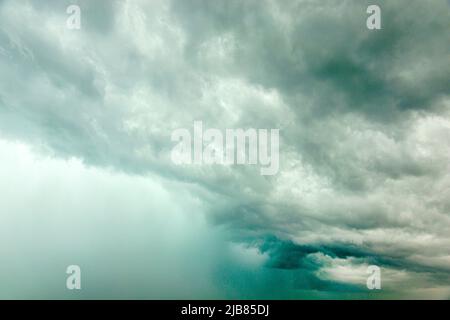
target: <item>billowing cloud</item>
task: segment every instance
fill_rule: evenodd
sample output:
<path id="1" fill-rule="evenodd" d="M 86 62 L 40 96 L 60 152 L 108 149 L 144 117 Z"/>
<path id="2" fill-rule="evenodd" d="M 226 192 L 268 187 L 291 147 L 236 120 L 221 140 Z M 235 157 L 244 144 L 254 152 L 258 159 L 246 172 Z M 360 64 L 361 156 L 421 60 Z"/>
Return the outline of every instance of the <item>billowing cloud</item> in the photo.
<path id="1" fill-rule="evenodd" d="M 184 199 L 161 201 L 162 206 L 176 203 L 189 215 L 191 210 L 199 210 L 210 228 L 223 228 L 232 242 L 258 261 L 254 278 L 255 295 L 262 293 L 270 278 L 286 284 L 286 296 L 301 297 L 305 290 L 322 290 L 325 298 L 331 292 L 367 294 L 361 271 L 373 263 L 386 271 L 386 297 L 404 296 L 448 298 L 450 285 L 450 167 L 450 51 L 449 6 L 447 1 L 378 1 L 382 11 L 382 30 L 367 30 L 366 23 L 368 1 L 154 1 L 75 1 L 81 8 L 81 30 L 66 29 L 67 7 L 73 1 L 0 1 L 0 131 L 4 140 L 17 141 L 31 146 L 33 154 L 44 154 L 60 161 L 75 158 L 96 170 L 110 170 L 129 179 L 155 180 L 156 185 L 171 185 L 171 196 L 183 195 Z M 280 128 L 280 170 L 276 176 L 261 176 L 255 166 L 176 166 L 171 161 L 171 132 L 178 127 L 192 129 L 195 119 L 212 128 Z M 99 195 L 86 210 L 98 214 L 97 205 L 105 200 Z M 126 221 L 131 218 L 125 207 L 118 210 Z M 46 199 L 50 204 L 63 196 L 56 194 Z M 184 206 L 185 201 L 199 205 L 201 209 Z M 236 270 L 227 263 L 229 275 Z M 13 214 L 2 210 L 2 217 Z"/>

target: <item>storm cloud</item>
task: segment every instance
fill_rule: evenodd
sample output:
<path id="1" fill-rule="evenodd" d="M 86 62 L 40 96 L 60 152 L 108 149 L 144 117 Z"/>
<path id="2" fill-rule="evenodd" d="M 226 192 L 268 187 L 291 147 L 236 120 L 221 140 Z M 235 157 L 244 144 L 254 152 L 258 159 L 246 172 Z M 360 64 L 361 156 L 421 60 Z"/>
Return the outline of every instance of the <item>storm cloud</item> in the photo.
<path id="1" fill-rule="evenodd" d="M 383 297 L 450 298 L 450 7 L 448 1 L 376 1 L 382 12 L 382 30 L 366 29 L 367 8 L 373 1 L 292 0 L 280 1 L 208 1 L 204 0 L 162 1 L 18 1 L 0 0 L 0 104 L 1 162 L 4 167 L 2 188 L 6 189 L 9 180 L 18 181 L 15 200 L 20 202 L 21 186 L 33 177 L 16 178 L 20 173 L 5 153 L 21 154 L 21 145 L 52 168 L 79 160 L 75 170 L 110 177 L 97 185 L 117 184 L 118 207 L 102 209 L 100 204 L 106 201 L 101 190 L 84 193 L 91 175 L 67 192 L 92 203 L 81 210 L 69 205 L 68 217 L 94 233 L 99 220 L 86 220 L 86 215 L 98 216 L 102 210 L 111 210 L 129 224 L 122 235 L 124 242 L 133 231 L 144 234 L 146 224 L 154 233 L 162 232 L 151 226 L 157 212 L 176 211 L 180 230 L 203 235 L 177 250 L 166 237 L 176 237 L 177 229 L 168 221 L 164 234 L 135 242 L 137 256 L 127 257 L 137 269 L 147 241 L 152 243 L 149 255 L 157 256 L 161 265 L 176 263 L 162 253 L 165 247 L 184 264 L 196 247 L 206 249 L 211 274 L 204 289 L 196 288 L 195 297 L 268 297 L 266 288 L 275 288 L 274 297 L 368 297 L 365 268 L 373 263 L 383 269 Z M 280 169 L 276 176 L 261 176 L 255 166 L 177 166 L 170 160 L 172 130 L 191 127 L 197 119 L 209 128 L 280 128 Z M 133 181 L 138 181 L 138 192 L 143 196 L 146 183 L 168 197 L 138 204 L 140 212 L 132 223 L 126 205 L 142 201 L 122 194 L 121 179 L 134 191 Z M 17 215 L 27 208 L 0 201 L 0 215 L 5 227 L 18 224 Z M 73 3 L 81 7 L 81 30 L 71 30 L 66 27 L 66 8 Z M 153 282 L 132 280 L 131 295 L 145 297 L 145 288 Z M 54 186 L 42 203 L 50 203 L 48 215 L 62 196 Z M 164 297 L 189 296 L 174 284 Z M 189 227 L 188 215 L 199 212 L 204 222 Z M 104 238 L 119 232 L 120 226 L 107 224 Z M 18 234 L 6 233 L 2 246 L 17 241 Z M 45 219 L 34 222 L 43 233 L 51 224 Z M 40 178 L 35 188 L 46 187 L 46 179 Z M 100 286 L 90 296 L 103 297 Z M 214 248 L 204 245 L 213 237 Z M 83 251 L 84 243 L 77 243 L 77 250 Z M 25 171 L 39 170 L 30 164 Z M 197 265 L 188 277 L 195 277 Z M 29 238 L 24 245 L 34 246 Z M 178 268 L 168 271 L 181 274 Z"/>

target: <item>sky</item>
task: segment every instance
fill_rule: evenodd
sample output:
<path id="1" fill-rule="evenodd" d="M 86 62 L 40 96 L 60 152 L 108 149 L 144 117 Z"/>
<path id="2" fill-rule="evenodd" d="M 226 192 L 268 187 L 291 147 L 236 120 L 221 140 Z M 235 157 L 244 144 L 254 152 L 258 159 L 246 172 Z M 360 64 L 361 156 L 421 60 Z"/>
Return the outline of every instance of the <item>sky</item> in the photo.
<path id="1" fill-rule="evenodd" d="M 20 1 L 0 0 L 0 299 L 444 299 L 450 299 L 450 3 L 445 0 L 420 1 L 292 0 L 176 0 Z M 220 129 L 279 128 L 279 169 L 276 175 L 261 176 L 259 167 L 248 165 L 176 165 L 171 159 L 173 130 L 193 127 L 194 121 L 202 121 L 204 127 Z M 66 267 L 78 264 L 82 271 L 82 290 L 66 290 Z M 373 3 L 381 8 L 381 30 L 368 30 L 366 8 Z M 369 290 L 366 285 L 368 267 L 380 266 L 382 290 Z M 67 28 L 67 7 L 74 4 L 80 6 L 81 29 Z"/>

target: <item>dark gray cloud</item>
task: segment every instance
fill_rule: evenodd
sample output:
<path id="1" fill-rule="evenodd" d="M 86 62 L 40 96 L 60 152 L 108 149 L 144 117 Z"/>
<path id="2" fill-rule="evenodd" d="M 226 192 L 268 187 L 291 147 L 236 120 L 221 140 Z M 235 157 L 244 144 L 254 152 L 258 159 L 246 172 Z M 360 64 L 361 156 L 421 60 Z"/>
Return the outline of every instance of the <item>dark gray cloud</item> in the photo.
<path id="1" fill-rule="evenodd" d="M 329 267 L 327 272 L 377 263 L 390 270 L 393 283 L 404 276 L 418 288 L 443 283 L 447 286 L 450 261 L 449 171 L 450 133 L 450 49 L 449 10 L 447 1 L 377 1 L 382 10 L 382 30 L 370 31 L 365 26 L 369 1 L 188 1 L 77 1 L 82 11 L 82 30 L 65 29 L 66 8 L 70 1 L 0 1 L 0 131 L 6 139 L 26 141 L 42 152 L 65 158 L 78 157 L 87 164 L 139 176 L 158 174 L 203 203 L 209 223 L 228 229 L 235 240 L 256 247 L 269 256 L 268 266 L 275 269 L 301 270 L 310 283 L 298 283 L 299 287 L 335 290 L 338 282 L 351 292 L 356 284 L 326 277 L 320 270 Z M 280 173 L 272 177 L 262 177 L 254 167 L 176 167 L 170 161 L 171 131 L 180 127 L 191 128 L 194 120 L 202 120 L 208 128 L 281 128 Z"/>

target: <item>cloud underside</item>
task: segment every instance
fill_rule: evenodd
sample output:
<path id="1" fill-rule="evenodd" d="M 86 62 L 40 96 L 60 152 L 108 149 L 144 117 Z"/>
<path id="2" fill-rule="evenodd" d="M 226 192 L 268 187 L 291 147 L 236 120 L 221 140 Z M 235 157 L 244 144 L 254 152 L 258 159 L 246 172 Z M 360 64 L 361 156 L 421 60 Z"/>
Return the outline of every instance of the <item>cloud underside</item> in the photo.
<path id="1" fill-rule="evenodd" d="M 296 273 L 293 289 L 357 292 L 364 290 L 367 266 L 375 263 L 386 270 L 386 285 L 396 298 L 406 288 L 417 289 L 419 296 L 449 298 L 450 278 L 450 86 L 450 9 L 447 1 L 378 1 L 382 12 L 382 29 L 374 31 L 366 29 L 368 1 L 137 1 L 80 1 L 82 25 L 80 30 L 66 29 L 66 8 L 72 1 L 5 1 L 0 1 L 0 128 L 3 139 L 24 142 L 36 151 L 60 159 L 79 158 L 88 166 L 115 171 L 137 179 L 157 176 L 193 201 L 200 203 L 209 224 L 225 228 L 233 241 L 248 249 L 257 248 L 265 268 Z M 280 128 L 280 170 L 276 176 L 260 176 L 258 166 L 176 166 L 170 161 L 171 133 L 176 128 L 192 128 L 195 119 L 212 128 Z"/>

